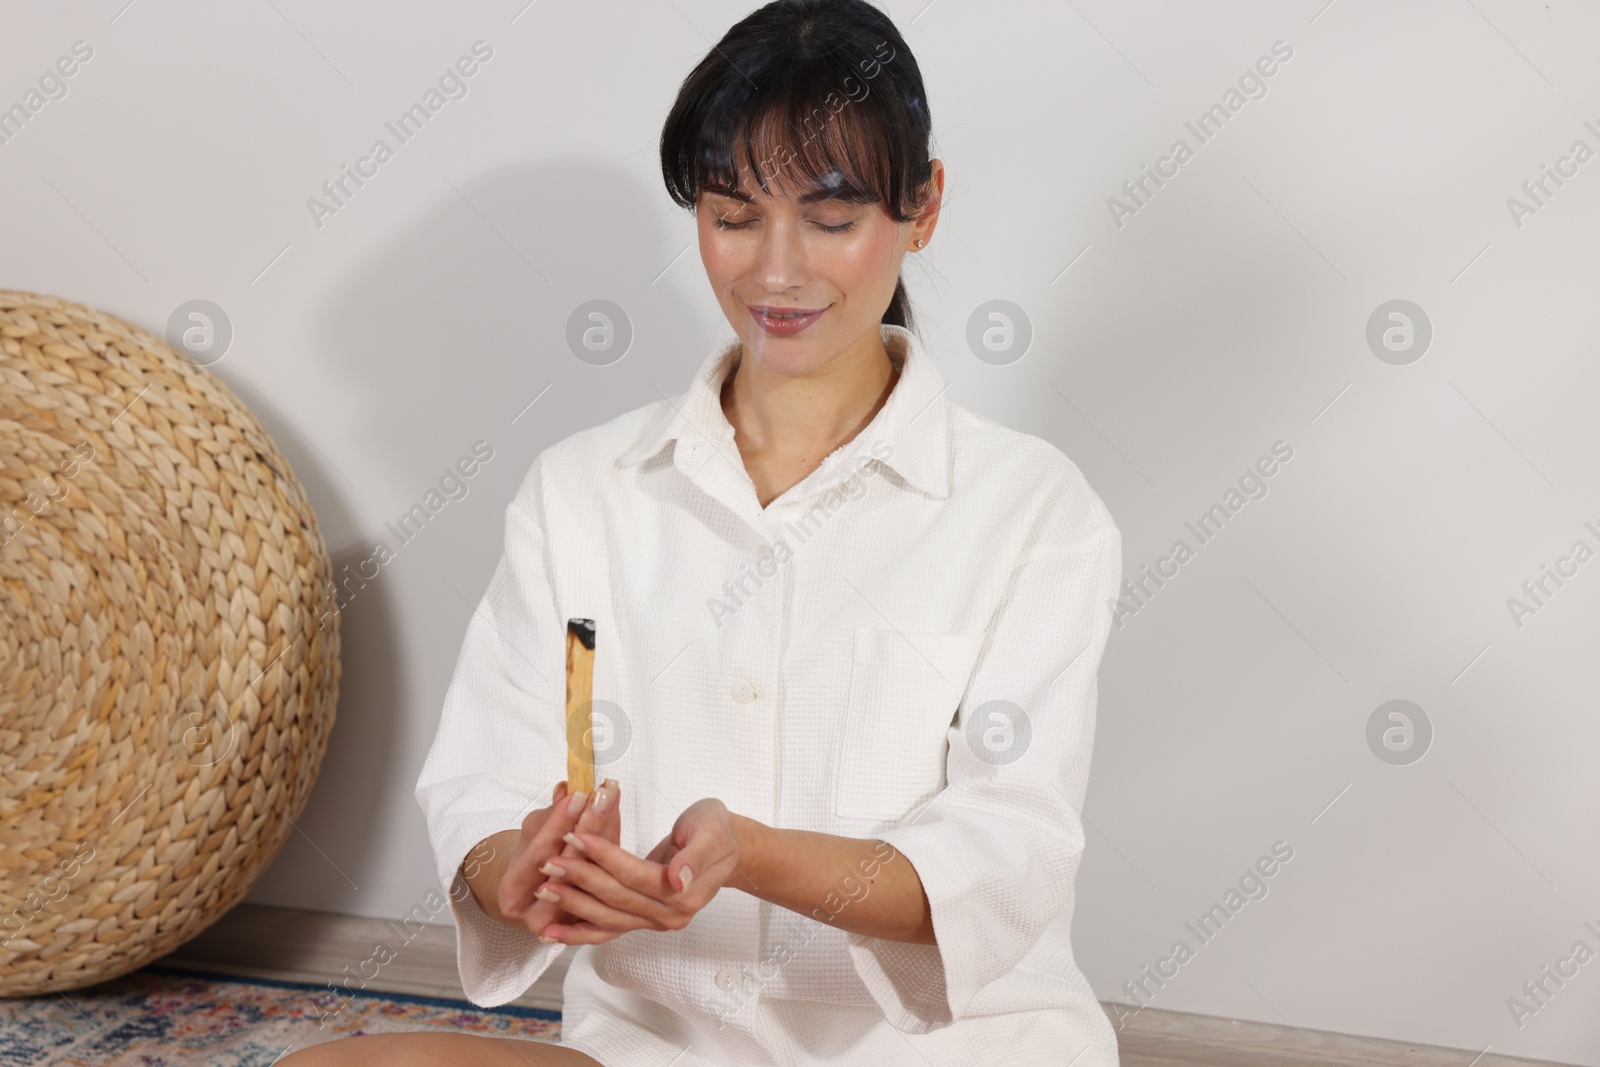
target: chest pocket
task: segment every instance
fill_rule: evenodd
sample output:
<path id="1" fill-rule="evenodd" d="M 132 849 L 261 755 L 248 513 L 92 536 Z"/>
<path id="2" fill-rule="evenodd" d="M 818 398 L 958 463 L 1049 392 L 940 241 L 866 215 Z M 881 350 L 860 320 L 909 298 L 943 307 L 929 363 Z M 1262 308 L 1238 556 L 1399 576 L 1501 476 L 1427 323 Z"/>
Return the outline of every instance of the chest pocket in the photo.
<path id="1" fill-rule="evenodd" d="M 916 633 L 859 626 L 854 631 L 852 665 L 842 752 L 838 767 L 836 814 L 843 818 L 897 821 L 919 803 L 936 793 L 943 785 L 947 731 L 955 715 L 983 641 L 983 634 Z"/>

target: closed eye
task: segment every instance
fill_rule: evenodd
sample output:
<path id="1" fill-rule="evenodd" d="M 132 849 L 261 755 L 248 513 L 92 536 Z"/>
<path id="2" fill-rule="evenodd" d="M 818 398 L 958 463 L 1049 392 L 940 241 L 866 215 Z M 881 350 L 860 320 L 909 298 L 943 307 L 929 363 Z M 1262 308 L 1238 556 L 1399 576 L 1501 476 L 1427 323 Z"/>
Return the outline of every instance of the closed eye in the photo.
<path id="1" fill-rule="evenodd" d="M 747 220 L 739 222 L 731 222 L 718 215 L 713 221 L 714 226 L 721 230 L 741 230 L 758 220 Z M 813 222 L 813 225 L 823 232 L 834 234 L 844 233 L 854 229 L 856 222 L 852 220 L 841 224 L 829 225 Z"/>

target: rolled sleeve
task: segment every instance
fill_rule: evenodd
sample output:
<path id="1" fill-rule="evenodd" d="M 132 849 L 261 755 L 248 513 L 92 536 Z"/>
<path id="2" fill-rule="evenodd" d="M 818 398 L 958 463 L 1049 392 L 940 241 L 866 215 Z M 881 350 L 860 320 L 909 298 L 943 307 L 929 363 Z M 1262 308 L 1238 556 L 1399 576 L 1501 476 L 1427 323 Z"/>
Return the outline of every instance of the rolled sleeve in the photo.
<path id="1" fill-rule="evenodd" d="M 543 943 L 531 931 L 502 924 L 488 916 L 477 903 L 458 861 L 452 867 L 441 864 L 440 883 L 448 886 L 448 902 L 456 925 L 457 963 L 463 991 L 469 1001 L 482 1007 L 497 1007 L 516 999 L 529 989 L 566 946 L 562 943 Z M 471 815 L 455 821 L 450 830 L 457 842 L 466 841 L 460 852 L 463 860 L 479 841 L 510 826 L 493 827 L 489 819 Z"/>
<path id="2" fill-rule="evenodd" d="M 471 1002 L 487 1008 L 504 1004 L 523 994 L 566 946 L 541 942 L 532 932 L 499 923 L 482 911 L 461 873 L 462 864 L 478 843 L 497 833 L 518 828 L 528 812 L 546 805 L 566 770 L 564 663 L 565 626 L 556 606 L 538 503 L 536 462 L 517 497 L 506 508 L 504 553 L 469 623 L 433 742 L 415 788 L 435 855 L 439 884 L 445 890 L 457 930 L 457 959 L 464 992 Z"/>
<path id="3" fill-rule="evenodd" d="M 898 825 L 871 836 L 889 843 L 913 865 L 927 894 L 937 945 L 924 945 L 851 934 L 847 950 L 857 973 L 893 1027 L 913 1034 L 938 1029 L 964 1017 L 983 987 L 1014 969 L 1070 900 L 1085 839 L 1079 814 L 1086 789 L 1096 715 L 1097 671 L 1112 626 L 1110 609 L 1121 573 L 1121 534 L 1096 498 L 1086 534 L 1040 547 L 1012 572 L 948 739 L 945 788 Z"/>

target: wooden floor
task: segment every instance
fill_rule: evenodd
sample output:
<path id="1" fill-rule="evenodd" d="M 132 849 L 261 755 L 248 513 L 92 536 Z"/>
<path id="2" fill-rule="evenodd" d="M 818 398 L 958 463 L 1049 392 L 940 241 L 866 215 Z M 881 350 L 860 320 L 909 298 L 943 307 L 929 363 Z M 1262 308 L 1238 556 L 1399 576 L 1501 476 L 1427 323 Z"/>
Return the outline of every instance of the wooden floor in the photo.
<path id="1" fill-rule="evenodd" d="M 403 927 L 398 922 L 348 917 L 319 912 L 242 904 L 199 937 L 159 962 L 218 973 L 322 983 L 349 978 L 372 953 L 376 942 L 390 946 L 396 954 L 366 986 L 379 990 L 465 999 L 457 974 L 453 928 L 446 926 Z M 1563 1067 L 1473 1050 L 1450 1049 L 1147 1008 L 1129 1020 L 1118 1035 L 1122 1067 Z M 524 996 L 512 1003 L 560 1011 L 562 984 L 571 953 L 565 953 Z"/>

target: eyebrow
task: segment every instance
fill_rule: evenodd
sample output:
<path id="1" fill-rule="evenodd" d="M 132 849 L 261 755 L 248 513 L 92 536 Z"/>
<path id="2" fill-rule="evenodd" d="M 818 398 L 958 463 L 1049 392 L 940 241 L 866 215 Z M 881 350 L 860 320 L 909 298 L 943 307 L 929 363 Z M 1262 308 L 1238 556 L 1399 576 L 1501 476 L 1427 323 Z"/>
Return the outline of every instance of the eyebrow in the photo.
<path id="1" fill-rule="evenodd" d="M 798 201 L 802 204 L 808 204 L 830 200 L 847 200 L 859 203 L 860 191 L 847 183 L 835 187 L 815 189 L 800 196 Z M 753 197 L 740 190 L 724 187 L 705 186 L 705 192 L 723 196 L 753 205 L 755 201 Z"/>

